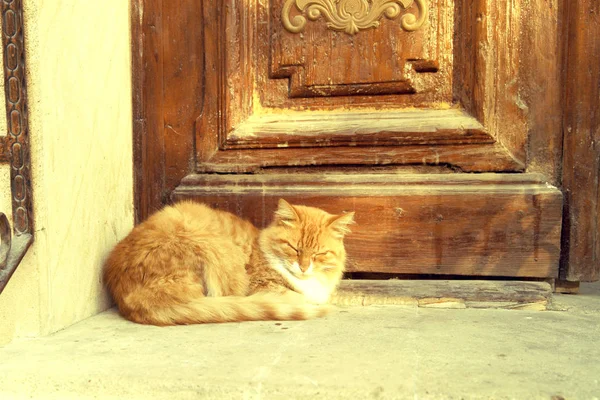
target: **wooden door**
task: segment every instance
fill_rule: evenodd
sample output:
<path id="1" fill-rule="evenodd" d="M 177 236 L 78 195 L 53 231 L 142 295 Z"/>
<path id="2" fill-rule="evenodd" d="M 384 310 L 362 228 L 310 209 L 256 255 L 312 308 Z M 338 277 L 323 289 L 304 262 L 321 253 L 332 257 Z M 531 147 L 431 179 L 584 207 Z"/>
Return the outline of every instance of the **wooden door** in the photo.
<path id="1" fill-rule="evenodd" d="M 139 0 L 134 7 L 134 75 L 137 139 L 137 194 L 140 219 L 170 199 L 194 198 L 245 216 L 260 226 L 268 223 L 278 198 L 322 207 L 332 212 L 356 211 L 357 224 L 348 240 L 350 271 L 549 278 L 558 276 L 563 195 L 558 188 L 561 157 L 561 45 L 559 1 L 536 0 L 507 2 L 491 0 L 263 0 L 183 1 Z"/>

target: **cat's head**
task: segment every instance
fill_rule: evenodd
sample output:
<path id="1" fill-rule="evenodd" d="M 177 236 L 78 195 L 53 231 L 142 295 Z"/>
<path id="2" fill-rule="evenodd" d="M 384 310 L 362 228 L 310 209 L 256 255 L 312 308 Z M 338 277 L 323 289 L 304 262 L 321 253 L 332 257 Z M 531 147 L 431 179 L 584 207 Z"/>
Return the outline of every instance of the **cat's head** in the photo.
<path id="1" fill-rule="evenodd" d="M 350 232 L 349 225 L 353 223 L 354 212 L 338 215 L 332 215 L 318 208 L 296 205 L 292 205 L 281 198 L 274 219 L 271 225 L 262 231 L 260 239 L 260 246 L 262 251 L 271 263 L 277 263 L 287 269 L 298 278 L 304 279 L 319 276 L 334 280 L 340 280 L 345 267 L 346 253 L 343 242 L 344 236 Z"/>

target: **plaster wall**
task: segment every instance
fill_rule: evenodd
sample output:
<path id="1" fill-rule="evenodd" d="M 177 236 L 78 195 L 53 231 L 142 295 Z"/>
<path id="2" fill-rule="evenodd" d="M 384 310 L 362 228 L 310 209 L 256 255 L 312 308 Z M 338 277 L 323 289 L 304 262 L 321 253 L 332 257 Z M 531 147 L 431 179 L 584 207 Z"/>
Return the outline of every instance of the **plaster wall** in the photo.
<path id="1" fill-rule="evenodd" d="M 16 337 L 44 335 L 61 329 L 108 308 L 110 303 L 101 283 L 101 265 L 110 248 L 133 227 L 132 132 L 129 2 L 124 0 L 107 0 L 100 2 L 69 0 L 24 0 L 26 53 L 28 73 L 29 117 L 34 208 L 35 242 L 0 297 L 0 345 Z M 0 209 L 6 214 L 11 214 L 8 165 L 0 165 Z M 3 102 L 0 129 L 6 133 L 6 121 Z"/>

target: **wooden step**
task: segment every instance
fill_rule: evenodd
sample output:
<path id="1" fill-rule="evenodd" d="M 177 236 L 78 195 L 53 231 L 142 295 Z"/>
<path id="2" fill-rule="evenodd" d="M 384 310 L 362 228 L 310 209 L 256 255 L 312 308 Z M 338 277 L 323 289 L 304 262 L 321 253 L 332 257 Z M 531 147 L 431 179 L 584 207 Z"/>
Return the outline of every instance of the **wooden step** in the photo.
<path id="1" fill-rule="evenodd" d="M 269 224 L 280 197 L 292 203 L 320 207 L 332 213 L 356 211 L 356 223 L 346 241 L 349 258 L 348 272 L 359 271 L 388 273 L 556 278 L 558 273 L 562 216 L 562 194 L 558 189 L 546 183 L 542 176 L 535 174 L 439 174 L 291 173 L 267 173 L 251 175 L 225 175 L 213 174 L 189 175 L 173 193 L 173 200 L 194 199 L 243 217 L 260 227 Z"/>
<path id="2" fill-rule="evenodd" d="M 343 280 L 337 292 L 332 299 L 332 303 L 338 305 L 400 305 L 433 308 L 484 308 L 534 310 L 546 310 L 550 304 L 552 296 L 552 287 L 548 282 L 532 281 L 467 280 L 393 280 Z"/>

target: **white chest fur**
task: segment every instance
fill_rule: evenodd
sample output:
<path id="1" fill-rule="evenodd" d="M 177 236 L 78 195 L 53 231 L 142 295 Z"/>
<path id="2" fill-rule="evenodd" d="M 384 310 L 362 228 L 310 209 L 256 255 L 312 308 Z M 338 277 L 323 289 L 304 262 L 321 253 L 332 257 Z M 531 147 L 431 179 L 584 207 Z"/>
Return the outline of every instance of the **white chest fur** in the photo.
<path id="1" fill-rule="evenodd" d="M 322 282 L 313 276 L 306 279 L 300 279 L 295 276 L 279 262 L 271 262 L 271 267 L 281 274 L 295 291 L 304 295 L 307 301 L 311 303 L 323 304 L 328 302 L 332 287 Z"/>
<path id="2" fill-rule="evenodd" d="M 296 288 L 297 291 L 303 294 L 308 302 L 319 304 L 323 304 L 328 302 L 330 294 L 330 289 L 317 279 L 313 277 L 303 280 L 297 278 L 293 276 L 291 278 L 296 282 L 290 282 L 292 286 Z"/>

